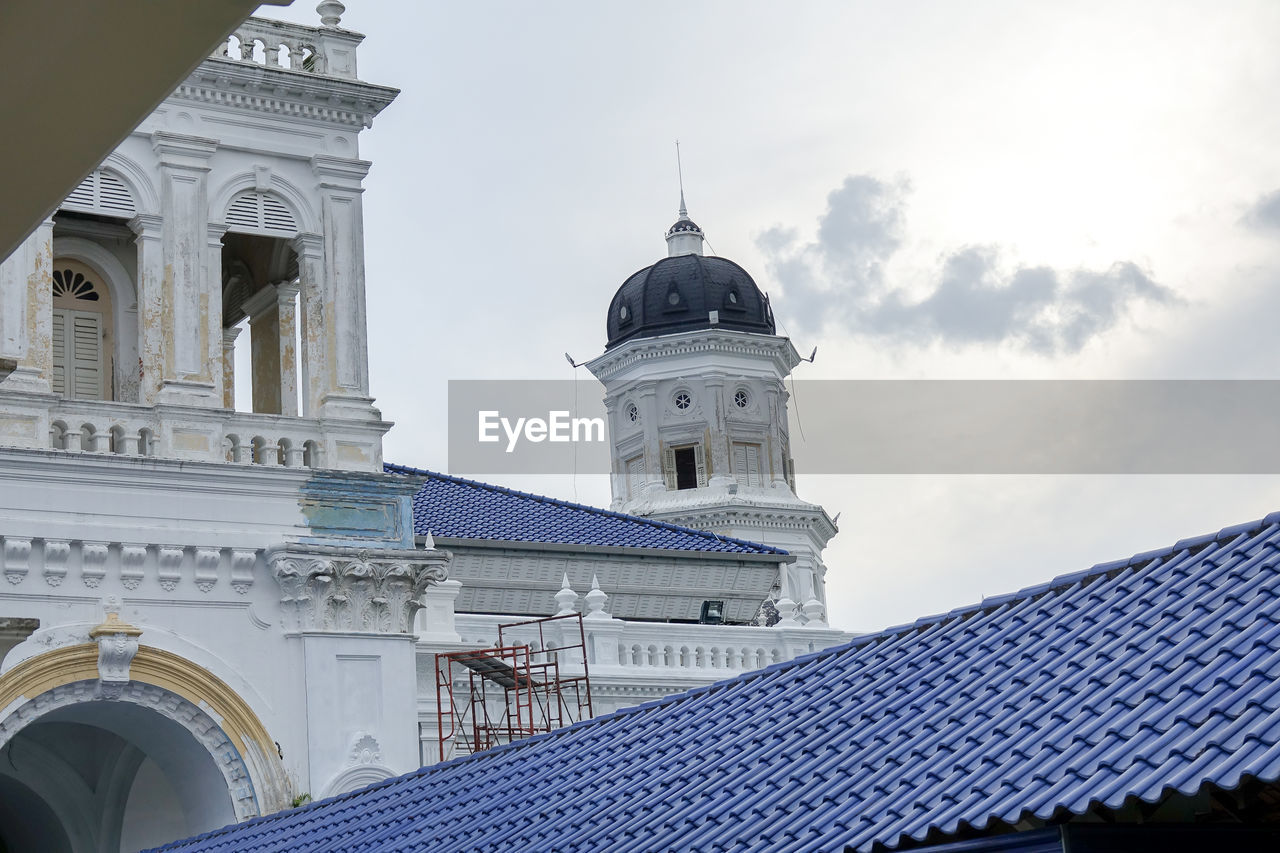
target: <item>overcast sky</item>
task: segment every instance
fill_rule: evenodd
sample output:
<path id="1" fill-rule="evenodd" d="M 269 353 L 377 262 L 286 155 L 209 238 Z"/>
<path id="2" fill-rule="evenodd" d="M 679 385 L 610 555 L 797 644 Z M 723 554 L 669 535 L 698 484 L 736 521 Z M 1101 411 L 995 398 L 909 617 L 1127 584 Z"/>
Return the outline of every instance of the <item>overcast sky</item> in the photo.
<path id="1" fill-rule="evenodd" d="M 677 213 L 674 139 L 681 139 L 689 213 L 707 232 L 711 251 L 741 263 L 771 296 L 781 325 L 803 353 L 818 345 L 819 360 L 796 371 L 801 378 L 1278 378 L 1280 370 L 1280 3 L 1264 2 L 753 2 L 405 2 L 350 0 L 342 25 L 368 35 L 359 55 L 361 78 L 404 90 L 363 138 L 361 156 L 374 162 L 365 197 L 371 376 L 379 407 L 397 425 L 385 441 L 388 460 L 442 470 L 446 467 L 445 382 L 465 378 L 573 378 L 562 352 L 582 360 L 602 352 L 607 302 L 626 276 L 666 254 L 662 235 Z M 840 533 L 826 554 L 833 625 L 871 631 L 1280 510 L 1280 481 L 1271 477 L 837 477 L 800 474 L 800 494 L 840 514 Z M 607 506 L 604 477 L 508 483 Z M 316 23 L 309 0 L 292 9 L 263 8 L 262 15 Z"/>

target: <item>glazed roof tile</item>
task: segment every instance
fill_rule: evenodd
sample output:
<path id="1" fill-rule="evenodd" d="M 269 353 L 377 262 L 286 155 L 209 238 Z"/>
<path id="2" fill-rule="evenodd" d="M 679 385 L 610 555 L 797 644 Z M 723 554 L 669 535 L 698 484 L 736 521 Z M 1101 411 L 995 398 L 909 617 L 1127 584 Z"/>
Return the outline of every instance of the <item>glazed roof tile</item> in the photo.
<path id="1" fill-rule="evenodd" d="M 895 850 L 910 842 L 945 839 L 962 829 L 976 830 L 1161 799 L 1170 791 L 1192 794 L 1210 785 L 1231 791 L 1248 779 L 1280 781 L 1280 513 L 1266 519 L 1095 568 L 734 678 L 391 779 L 360 790 L 165 847 L 188 853 L 220 851 L 427 850 L 633 851 L 638 850 Z"/>

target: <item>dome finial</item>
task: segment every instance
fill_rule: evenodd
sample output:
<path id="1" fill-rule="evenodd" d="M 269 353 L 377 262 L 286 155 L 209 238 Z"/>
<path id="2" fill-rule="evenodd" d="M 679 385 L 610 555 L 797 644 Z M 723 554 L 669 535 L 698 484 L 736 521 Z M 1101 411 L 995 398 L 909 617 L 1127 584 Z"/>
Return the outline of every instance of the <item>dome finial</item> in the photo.
<path id="1" fill-rule="evenodd" d="M 666 235 L 669 256 L 703 253 L 703 231 L 688 217 L 683 187 L 682 166 L 679 141 L 677 138 L 676 146 L 680 199 L 679 216 L 677 222 L 667 230 Z"/>
<path id="2" fill-rule="evenodd" d="M 681 220 L 688 219 L 683 187 L 682 166 L 680 152 L 680 144 L 678 138 L 675 142 L 677 156 L 678 176 L 680 196 L 679 216 Z"/>

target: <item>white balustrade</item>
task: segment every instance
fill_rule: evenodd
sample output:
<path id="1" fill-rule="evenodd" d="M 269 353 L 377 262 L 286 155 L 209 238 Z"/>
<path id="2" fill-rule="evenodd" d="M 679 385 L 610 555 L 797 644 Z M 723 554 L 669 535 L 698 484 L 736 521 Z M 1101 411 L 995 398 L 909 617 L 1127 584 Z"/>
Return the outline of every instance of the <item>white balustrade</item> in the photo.
<path id="1" fill-rule="evenodd" d="M 790 658 L 797 630 L 748 626 L 708 625 L 641 622 L 611 619 L 605 622 L 583 621 L 588 649 L 599 648 L 594 641 L 598 639 L 615 642 L 617 647 L 616 661 L 598 656 L 590 663 L 592 674 L 618 673 L 622 670 L 698 674 L 716 679 L 761 668 Z M 491 646 L 498 641 L 498 627 L 512 618 L 477 614 L 456 614 L 455 625 L 464 646 Z M 504 640 L 536 644 L 537 630 L 535 625 L 531 631 L 526 627 L 504 630 Z"/>
<path id="2" fill-rule="evenodd" d="M 49 426 L 44 448 L 73 453 L 169 458 L 292 468 L 374 468 L 378 463 L 376 448 L 387 425 L 372 423 L 365 425 L 343 424 L 339 429 L 343 445 L 369 448 L 368 464 L 330 464 L 326 449 L 331 432 L 321 420 L 218 410 L 189 409 L 178 412 L 116 402 L 59 400 L 46 408 Z"/>
<path id="3" fill-rule="evenodd" d="M 214 50 L 213 57 L 263 66 L 292 72 L 354 78 L 354 50 L 364 36 L 331 26 L 315 27 L 250 17 Z"/>

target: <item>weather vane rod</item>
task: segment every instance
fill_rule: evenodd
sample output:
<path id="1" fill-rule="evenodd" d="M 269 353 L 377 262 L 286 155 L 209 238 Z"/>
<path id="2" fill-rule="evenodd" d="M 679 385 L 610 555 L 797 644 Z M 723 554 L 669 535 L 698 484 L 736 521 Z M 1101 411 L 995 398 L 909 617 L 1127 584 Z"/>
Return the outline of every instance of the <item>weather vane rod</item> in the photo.
<path id="1" fill-rule="evenodd" d="M 683 187 L 682 167 L 680 151 L 680 144 L 678 138 L 675 142 L 677 156 L 678 176 L 680 195 L 680 203 L 679 214 L 682 216 L 687 216 Z"/>

